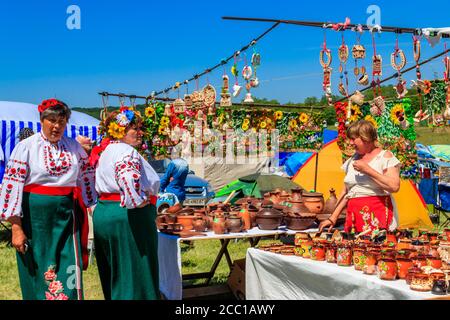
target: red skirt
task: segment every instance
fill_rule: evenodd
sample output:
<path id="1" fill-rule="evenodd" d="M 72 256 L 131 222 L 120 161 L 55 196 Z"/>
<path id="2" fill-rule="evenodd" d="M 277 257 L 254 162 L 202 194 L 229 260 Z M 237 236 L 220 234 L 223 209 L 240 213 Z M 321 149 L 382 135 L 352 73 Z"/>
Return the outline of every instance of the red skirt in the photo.
<path id="1" fill-rule="evenodd" d="M 390 196 L 370 196 L 372 197 L 350 198 L 347 205 L 347 213 L 345 225 L 345 231 L 349 233 L 354 226 L 356 232 L 360 233 L 368 229 L 372 230 L 379 229 L 387 229 L 391 223 L 393 218 L 393 206 Z"/>

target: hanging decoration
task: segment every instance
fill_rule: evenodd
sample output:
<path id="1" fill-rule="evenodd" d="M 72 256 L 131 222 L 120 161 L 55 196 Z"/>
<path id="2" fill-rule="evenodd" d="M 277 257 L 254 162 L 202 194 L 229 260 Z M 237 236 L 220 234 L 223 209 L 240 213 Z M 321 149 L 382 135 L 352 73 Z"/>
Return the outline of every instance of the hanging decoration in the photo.
<path id="1" fill-rule="evenodd" d="M 445 120 L 450 120 L 450 59 L 448 55 L 448 53 L 444 59 L 445 72 L 444 70 L 444 80 L 447 88 L 446 101 L 446 108 L 443 115 Z M 445 48 L 447 49 L 447 47 L 445 44 Z"/>
<path id="2" fill-rule="evenodd" d="M 347 97 L 348 97 L 348 83 L 349 85 L 348 76 L 348 72 L 346 67 L 349 56 L 349 49 L 347 45 L 345 44 L 344 33 L 342 33 L 342 43 L 338 50 L 338 56 L 340 63 L 339 68 L 340 76 L 340 80 L 338 88 L 342 96 Z M 344 81 L 344 77 L 345 79 L 345 84 Z"/>
<path id="3" fill-rule="evenodd" d="M 372 59 L 372 87 L 374 91 L 374 97 L 382 96 L 381 95 L 381 87 L 382 65 L 382 56 L 377 54 L 376 47 L 375 37 L 373 32 L 372 31 L 372 35 L 373 51 L 374 51 Z"/>
<path id="4" fill-rule="evenodd" d="M 232 105 L 231 99 L 231 95 L 229 92 L 229 76 L 224 73 L 222 77 L 222 84 L 221 95 L 220 106 L 223 107 L 228 107 Z"/>
<path id="5" fill-rule="evenodd" d="M 234 98 L 238 97 L 242 89 L 243 88 L 239 85 L 238 78 L 239 72 L 237 64 L 238 60 L 238 56 L 240 53 L 239 51 L 235 53 L 234 58 L 234 63 L 231 69 L 231 72 L 232 74 L 235 78 L 235 83 L 233 87 L 233 92 L 232 94 Z"/>
<path id="6" fill-rule="evenodd" d="M 331 49 L 330 51 L 327 47 L 326 36 L 326 29 L 324 31 L 324 37 L 323 48 L 320 52 L 320 63 L 323 69 L 323 90 L 327 99 L 329 105 L 332 105 L 331 78 L 331 76 L 332 68 L 330 67 L 332 60 Z M 325 25 L 324 28 L 326 28 L 327 27 Z"/>
<path id="7" fill-rule="evenodd" d="M 357 33 L 357 40 L 355 45 L 353 46 L 352 51 L 352 56 L 355 62 L 354 73 L 354 74 L 357 79 L 358 84 L 366 86 L 369 82 L 369 78 L 366 69 L 366 67 L 362 64 L 360 68 L 358 66 L 358 60 L 359 60 L 363 61 L 366 57 L 366 49 L 360 42 L 363 31 L 362 25 L 358 25 L 355 30 Z"/>
<path id="8" fill-rule="evenodd" d="M 261 57 L 259 53 L 257 51 L 254 44 L 253 45 L 253 52 L 251 60 L 251 63 L 253 68 L 254 74 L 252 78 L 250 79 L 250 83 L 251 87 L 256 88 L 259 86 L 259 80 L 257 76 L 257 70 L 260 66 L 261 62 Z"/>
<path id="9" fill-rule="evenodd" d="M 242 71 L 242 76 L 246 83 L 245 87 L 247 91 L 247 93 L 244 100 L 244 103 L 253 103 L 254 101 L 251 95 L 250 90 L 251 89 L 250 80 L 251 79 L 253 74 L 253 70 L 252 67 L 247 64 L 247 58 L 245 53 L 244 55 L 244 59 L 245 63 L 244 67 Z"/>
<path id="10" fill-rule="evenodd" d="M 398 43 L 398 34 L 397 34 L 395 50 L 391 55 L 391 65 L 393 69 L 397 71 L 398 82 L 396 86 L 394 88 L 396 91 L 398 100 L 399 99 L 401 99 L 406 96 L 406 95 L 408 91 L 406 85 L 406 81 L 403 80 L 401 70 L 406 66 L 407 60 L 406 62 L 406 57 L 403 51 L 399 48 Z M 398 59 L 401 61 L 397 62 L 397 60 Z"/>

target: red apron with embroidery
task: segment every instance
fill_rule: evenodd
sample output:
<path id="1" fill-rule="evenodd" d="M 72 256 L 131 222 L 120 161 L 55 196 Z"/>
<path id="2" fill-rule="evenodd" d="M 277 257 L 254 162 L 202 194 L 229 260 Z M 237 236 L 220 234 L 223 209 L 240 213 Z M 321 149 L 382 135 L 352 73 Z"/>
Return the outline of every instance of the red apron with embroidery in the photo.
<path id="1" fill-rule="evenodd" d="M 347 213 L 345 225 L 345 231 L 349 233 L 354 225 L 355 231 L 359 233 L 367 230 L 368 229 L 374 230 L 375 229 L 387 229 L 391 223 L 393 218 L 393 205 L 390 196 L 372 196 L 370 197 L 350 198 L 347 205 Z"/>

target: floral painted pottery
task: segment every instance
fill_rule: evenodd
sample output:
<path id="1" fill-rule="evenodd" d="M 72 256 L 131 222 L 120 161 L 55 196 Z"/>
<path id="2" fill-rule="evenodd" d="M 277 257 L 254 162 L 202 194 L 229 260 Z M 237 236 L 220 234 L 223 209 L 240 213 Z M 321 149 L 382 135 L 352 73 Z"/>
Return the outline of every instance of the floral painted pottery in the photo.
<path id="1" fill-rule="evenodd" d="M 410 285 L 413 277 L 415 274 L 419 274 L 422 273 L 422 270 L 419 268 L 412 266 L 408 271 L 407 275 L 405 279 L 407 284 Z"/>
<path id="2" fill-rule="evenodd" d="M 412 260 L 411 259 L 403 258 L 397 258 L 397 261 L 396 259 L 397 264 L 398 278 L 402 279 L 406 279 L 409 269 L 414 265 Z"/>
<path id="3" fill-rule="evenodd" d="M 312 245 L 311 252 L 311 259 L 317 261 L 325 261 L 325 255 L 326 251 L 325 250 L 325 246 L 321 243 L 315 243 Z"/>
<path id="4" fill-rule="evenodd" d="M 313 241 L 311 240 L 306 240 L 301 242 L 301 247 L 303 251 L 303 258 L 309 259 L 311 256 L 311 250 L 313 245 Z"/>
<path id="5" fill-rule="evenodd" d="M 303 233 L 299 232 L 295 234 L 294 238 L 294 242 L 296 246 L 300 246 L 302 241 L 306 241 L 311 239 L 307 233 Z"/>
<path id="6" fill-rule="evenodd" d="M 412 249 L 411 240 L 407 238 L 404 238 L 400 239 L 396 246 L 397 250 L 410 249 Z"/>
<path id="7" fill-rule="evenodd" d="M 410 286 L 411 290 L 419 291 L 423 292 L 427 292 L 431 291 L 433 286 L 433 282 L 432 278 L 428 275 L 423 273 L 417 273 L 412 276 L 412 278 Z"/>
<path id="8" fill-rule="evenodd" d="M 379 278 L 383 280 L 395 280 L 397 276 L 397 264 L 395 260 L 387 258 L 383 258 L 378 261 L 377 268 L 377 273 Z"/>
<path id="9" fill-rule="evenodd" d="M 337 246 L 333 243 L 329 243 L 326 247 L 326 261 L 329 263 L 337 263 L 337 256 L 336 258 L 337 252 Z"/>
<path id="10" fill-rule="evenodd" d="M 352 249 L 350 244 L 345 243 L 341 243 L 337 245 L 337 264 L 340 266 L 351 266 L 352 264 Z"/>
<path id="11" fill-rule="evenodd" d="M 365 262 L 363 266 L 363 270 L 362 270 L 364 274 L 372 275 L 376 274 L 377 270 L 376 268 L 380 254 L 380 250 L 368 250 L 366 253 L 365 258 Z"/>
<path id="12" fill-rule="evenodd" d="M 366 252 L 365 248 L 359 247 L 353 249 L 353 263 L 355 270 L 362 271 L 365 263 L 366 257 Z"/>
<path id="13" fill-rule="evenodd" d="M 424 267 L 428 265 L 427 257 L 423 256 L 418 256 L 414 258 L 413 259 L 414 266 L 418 267 L 419 268 Z"/>

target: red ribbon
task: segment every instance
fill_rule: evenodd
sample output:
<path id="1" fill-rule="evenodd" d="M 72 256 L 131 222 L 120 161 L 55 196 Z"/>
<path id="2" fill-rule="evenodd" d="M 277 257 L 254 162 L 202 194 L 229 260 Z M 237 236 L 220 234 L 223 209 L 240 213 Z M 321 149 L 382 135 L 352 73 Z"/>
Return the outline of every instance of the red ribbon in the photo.
<path id="1" fill-rule="evenodd" d="M 92 150 L 89 159 L 90 165 L 93 167 L 95 167 L 99 160 L 101 154 L 111 142 L 112 141 L 108 138 L 106 138 L 101 141 L 100 145 L 95 146 Z"/>

